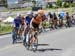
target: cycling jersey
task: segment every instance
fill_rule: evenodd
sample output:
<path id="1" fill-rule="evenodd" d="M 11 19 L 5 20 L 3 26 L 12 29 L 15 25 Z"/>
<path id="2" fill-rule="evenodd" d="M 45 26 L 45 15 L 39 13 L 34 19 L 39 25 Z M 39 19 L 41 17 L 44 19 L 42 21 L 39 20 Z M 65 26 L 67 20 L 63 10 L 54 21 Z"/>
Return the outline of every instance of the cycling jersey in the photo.
<path id="1" fill-rule="evenodd" d="M 41 17 L 37 16 L 35 17 L 34 18 L 33 22 L 37 24 L 40 24 L 41 20 Z"/>
<path id="2" fill-rule="evenodd" d="M 28 15 L 25 19 L 27 25 L 31 25 L 30 24 L 32 17 L 31 19 Z"/>
<path id="3" fill-rule="evenodd" d="M 64 11 L 63 13 L 62 11 L 59 15 L 60 19 L 63 19 L 65 15 Z"/>
<path id="4" fill-rule="evenodd" d="M 18 17 L 14 19 L 14 23 L 15 27 L 20 27 L 21 21 L 22 20 Z"/>

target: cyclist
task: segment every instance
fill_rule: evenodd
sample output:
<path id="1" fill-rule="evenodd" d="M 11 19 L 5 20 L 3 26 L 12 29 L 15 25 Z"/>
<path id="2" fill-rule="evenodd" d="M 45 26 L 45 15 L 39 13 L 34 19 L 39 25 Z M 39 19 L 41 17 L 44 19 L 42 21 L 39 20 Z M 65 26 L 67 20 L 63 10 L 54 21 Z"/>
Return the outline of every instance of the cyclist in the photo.
<path id="1" fill-rule="evenodd" d="M 45 14 L 43 14 L 42 16 L 41 14 L 42 22 L 43 31 L 45 31 L 45 28 L 47 20 L 48 20 Z"/>
<path id="2" fill-rule="evenodd" d="M 53 30 L 53 15 L 50 11 L 49 14 L 49 24 L 52 26 L 50 26 Z"/>
<path id="3" fill-rule="evenodd" d="M 17 34 L 21 33 L 20 32 L 21 20 L 21 15 L 19 13 L 15 19 L 14 18 L 13 27 L 13 33 L 16 33 L 13 35 Z M 16 39 L 16 37 L 13 37 L 13 43 Z"/>
<path id="4" fill-rule="evenodd" d="M 25 27 L 26 29 L 26 24 L 24 16 L 21 16 L 21 30 L 20 31 L 22 36 L 22 32 L 24 35 Z"/>
<path id="5" fill-rule="evenodd" d="M 75 26 L 75 15 L 72 15 L 71 18 L 73 26 L 74 24 Z"/>
<path id="6" fill-rule="evenodd" d="M 42 21 L 42 18 L 39 12 L 31 21 L 30 26 L 30 28 L 32 28 L 34 32 L 38 32 L 39 30 L 39 26 Z M 35 38 L 35 42 L 39 41 L 38 40 L 36 35 Z M 30 41 L 31 44 L 33 39 Z"/>
<path id="7" fill-rule="evenodd" d="M 57 24 L 58 26 L 57 21 L 58 19 L 56 13 L 54 13 L 53 16 L 53 24 L 55 29 L 57 29 Z"/>
<path id="8" fill-rule="evenodd" d="M 26 35 L 30 29 L 30 23 L 33 17 L 32 12 L 28 12 L 26 18 L 25 16 L 26 28 L 24 34 L 25 37 L 23 43 L 24 41 L 23 45 L 26 41 Z"/>
<path id="9" fill-rule="evenodd" d="M 70 18 L 68 11 L 66 14 L 67 26 L 69 27 L 73 26 L 71 24 L 71 16 Z"/>
<path id="10" fill-rule="evenodd" d="M 63 22 L 65 15 L 65 13 L 63 11 L 59 13 L 59 26 L 62 27 L 63 26 Z"/>

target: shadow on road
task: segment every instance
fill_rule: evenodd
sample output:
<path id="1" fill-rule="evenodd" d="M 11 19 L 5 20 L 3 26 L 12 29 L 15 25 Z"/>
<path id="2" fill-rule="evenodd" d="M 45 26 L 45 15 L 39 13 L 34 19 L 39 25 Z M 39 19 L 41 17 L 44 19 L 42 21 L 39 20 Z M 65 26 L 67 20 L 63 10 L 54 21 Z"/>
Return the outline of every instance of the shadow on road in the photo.
<path id="1" fill-rule="evenodd" d="M 24 42 L 16 42 L 16 44 L 20 44 Z"/>
<path id="2" fill-rule="evenodd" d="M 42 49 L 38 49 L 36 50 L 40 52 L 51 51 L 62 51 L 62 49 L 54 48 L 40 48 Z M 49 46 L 49 44 L 38 44 L 38 46 L 44 46 L 42 47 L 46 46 Z"/>
<path id="3" fill-rule="evenodd" d="M 24 43 L 22 41 L 19 41 L 15 42 L 15 44 L 19 44 Z"/>
<path id="4" fill-rule="evenodd" d="M 49 46 L 49 44 L 38 44 L 38 46 Z"/>
<path id="5" fill-rule="evenodd" d="M 56 51 L 54 50 L 58 51 L 62 51 L 62 49 L 52 48 L 41 48 L 43 49 L 38 49 L 36 50 L 40 52 L 51 51 Z"/>

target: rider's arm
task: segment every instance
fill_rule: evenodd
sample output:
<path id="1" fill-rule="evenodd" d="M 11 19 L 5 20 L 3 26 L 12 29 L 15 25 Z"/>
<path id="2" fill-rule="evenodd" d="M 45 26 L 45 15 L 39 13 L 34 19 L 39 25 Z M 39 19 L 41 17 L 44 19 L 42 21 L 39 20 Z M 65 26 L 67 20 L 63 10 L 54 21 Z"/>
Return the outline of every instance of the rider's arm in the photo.
<path id="1" fill-rule="evenodd" d="M 12 23 L 12 30 L 16 29 L 15 28 L 15 19 Z"/>
<path id="2" fill-rule="evenodd" d="M 24 22 L 24 30 L 26 30 L 27 25 L 25 20 Z"/>
<path id="3" fill-rule="evenodd" d="M 30 23 L 30 28 L 34 27 L 32 25 L 32 23 L 34 19 L 33 17 Z"/>

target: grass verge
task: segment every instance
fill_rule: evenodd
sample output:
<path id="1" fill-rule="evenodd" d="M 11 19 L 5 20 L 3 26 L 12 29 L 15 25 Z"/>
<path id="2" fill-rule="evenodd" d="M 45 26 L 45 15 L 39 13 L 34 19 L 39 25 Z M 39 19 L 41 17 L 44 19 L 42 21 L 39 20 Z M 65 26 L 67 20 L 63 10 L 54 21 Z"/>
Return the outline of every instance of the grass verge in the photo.
<path id="1" fill-rule="evenodd" d="M 10 33 L 12 30 L 12 28 L 10 24 L 1 24 L 0 29 L 0 35 L 3 34 Z"/>

